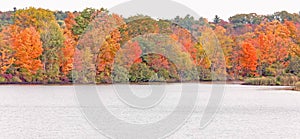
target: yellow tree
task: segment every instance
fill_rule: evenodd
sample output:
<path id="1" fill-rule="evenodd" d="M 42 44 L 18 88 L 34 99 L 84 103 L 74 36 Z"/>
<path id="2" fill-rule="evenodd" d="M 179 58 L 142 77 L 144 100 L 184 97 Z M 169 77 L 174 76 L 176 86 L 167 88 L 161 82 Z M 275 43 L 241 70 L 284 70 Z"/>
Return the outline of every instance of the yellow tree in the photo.
<path id="1" fill-rule="evenodd" d="M 284 23 L 284 25 L 288 28 L 290 32 L 290 36 L 293 41 L 293 44 L 292 42 L 291 47 L 289 51 L 290 52 L 292 56 L 293 56 L 297 55 L 296 56 L 300 57 L 300 27 L 299 29 L 300 25 L 299 23 L 295 23 L 291 21 L 287 21 L 287 19 Z"/>
<path id="2" fill-rule="evenodd" d="M 234 74 L 234 70 L 237 70 L 235 69 L 234 68 L 234 60 L 236 55 L 234 53 L 233 55 L 234 42 L 232 37 L 228 34 L 227 35 L 227 31 L 224 27 L 220 26 L 217 25 L 214 30 L 214 32 L 216 36 L 223 51 L 226 64 L 226 68 L 228 72 L 227 74 L 231 76 L 233 79 Z"/>
<path id="3" fill-rule="evenodd" d="M 36 28 L 38 32 L 42 31 L 43 27 L 44 29 L 45 24 L 51 21 L 55 21 L 55 17 L 52 11 L 47 10 L 40 8 L 37 9 L 32 7 L 29 7 L 29 8 L 17 10 L 15 14 L 15 25 L 19 26 L 23 28 L 27 28 L 32 26 L 32 27 Z"/>
<path id="4" fill-rule="evenodd" d="M 225 60 L 224 53 L 217 38 L 217 37 L 212 29 L 208 27 L 204 27 L 202 30 L 202 34 L 199 38 L 199 42 L 202 44 L 206 54 L 211 63 L 210 69 L 213 74 L 214 72 L 212 79 L 215 80 L 225 80 L 226 74 L 226 65 Z M 215 76 L 216 75 L 218 76 Z"/>

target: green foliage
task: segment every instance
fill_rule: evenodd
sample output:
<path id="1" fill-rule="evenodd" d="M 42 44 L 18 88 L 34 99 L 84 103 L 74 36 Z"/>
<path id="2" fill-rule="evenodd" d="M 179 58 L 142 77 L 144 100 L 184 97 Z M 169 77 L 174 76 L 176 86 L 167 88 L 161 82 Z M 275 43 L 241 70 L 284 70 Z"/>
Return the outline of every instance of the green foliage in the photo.
<path id="1" fill-rule="evenodd" d="M 43 73 L 45 72 L 41 70 L 38 71 L 37 72 L 37 73 L 33 75 L 32 76 L 32 81 L 30 82 L 37 83 L 46 83 L 44 84 L 49 83 L 59 83 L 60 82 L 59 79 L 56 79 L 57 82 L 53 81 L 51 82 L 47 81 L 49 82 L 45 81 L 45 75 Z"/>
<path id="2" fill-rule="evenodd" d="M 127 69 L 121 66 L 115 66 L 112 74 L 113 82 L 116 83 L 125 83 L 129 81 L 128 77 L 128 73 Z"/>
<path id="3" fill-rule="evenodd" d="M 197 68 L 191 68 L 193 69 L 182 71 L 181 73 L 181 77 L 182 79 L 180 80 L 185 81 L 198 81 L 199 79 L 199 74 Z"/>
<path id="4" fill-rule="evenodd" d="M 250 78 L 245 80 L 245 84 L 250 85 L 275 85 L 290 86 L 294 86 L 299 79 L 298 77 L 294 75 L 288 74 L 289 75 L 278 76 L 277 78 L 273 77 L 268 77 L 254 78 Z"/>
<path id="5" fill-rule="evenodd" d="M 291 73 L 295 75 L 300 75 L 300 58 L 299 57 L 295 57 L 293 58 L 292 58 L 287 68 L 286 67 L 286 72 L 289 73 Z"/>
<path id="6" fill-rule="evenodd" d="M 57 11 L 54 13 L 56 20 L 60 21 L 58 20 L 63 20 L 67 17 L 67 13 L 62 11 Z"/>
<path id="7" fill-rule="evenodd" d="M 73 27 L 72 30 L 75 35 L 81 35 L 89 25 L 91 21 L 97 17 L 99 13 L 105 11 L 104 9 L 96 10 L 98 9 L 91 8 L 87 8 L 83 10 L 80 14 L 80 15 L 75 18 L 76 23 Z"/>
<path id="8" fill-rule="evenodd" d="M 62 55 L 62 51 L 61 50 L 63 46 L 64 48 L 64 38 L 62 30 L 61 30 L 59 25 L 54 21 L 51 22 L 46 24 L 46 25 L 44 29 L 41 34 L 41 38 L 43 46 L 43 50 L 42 61 L 44 69 L 45 74 L 47 78 L 50 83 L 56 82 L 59 80 L 60 70 L 60 59 Z"/>
<path id="9" fill-rule="evenodd" d="M 12 76 L 11 82 L 14 83 L 21 83 L 22 81 L 18 76 L 14 76 L 13 78 Z"/>
<path id="10" fill-rule="evenodd" d="M 244 24 L 259 24 L 263 21 L 263 17 L 259 15 L 258 15 L 255 13 L 252 13 L 248 14 L 238 14 L 229 18 L 229 21 L 237 26 Z"/>
<path id="11" fill-rule="evenodd" d="M 157 73 L 158 78 L 161 79 L 161 78 L 165 80 L 169 80 L 170 79 L 170 75 L 168 70 L 166 69 L 160 69 Z"/>
<path id="12" fill-rule="evenodd" d="M 221 20 L 219 16 L 217 14 L 214 19 L 214 23 L 217 24 L 221 22 Z"/>
<path id="13" fill-rule="evenodd" d="M 271 15 L 267 16 L 268 19 L 272 21 L 275 20 L 277 20 L 281 22 L 284 22 L 285 20 L 297 22 L 300 22 L 300 18 L 299 14 L 293 14 L 289 13 L 286 11 L 280 11 L 282 12 L 277 12 Z"/>
<path id="14" fill-rule="evenodd" d="M 0 77 L 0 83 L 5 83 L 6 82 L 6 78 L 5 78 L 1 76 Z"/>
<path id="15" fill-rule="evenodd" d="M 7 12 L 1 12 L 0 15 L 0 32 L 2 29 L 2 27 L 4 27 L 8 25 L 13 24 L 14 12 L 13 11 L 9 11 Z"/>
<path id="16" fill-rule="evenodd" d="M 144 63 L 136 63 L 132 65 L 129 73 L 129 81 L 134 82 L 149 82 L 151 79 L 155 74 L 155 72 L 151 70 L 149 66 L 148 66 Z"/>
<path id="17" fill-rule="evenodd" d="M 209 26 L 209 25 L 208 21 L 204 18 L 199 18 L 198 20 L 193 17 L 193 16 L 188 15 L 183 18 L 178 16 L 172 20 L 171 21 L 176 24 L 183 28 L 184 28 L 190 31 L 191 33 L 198 32 L 199 27 L 204 26 Z"/>

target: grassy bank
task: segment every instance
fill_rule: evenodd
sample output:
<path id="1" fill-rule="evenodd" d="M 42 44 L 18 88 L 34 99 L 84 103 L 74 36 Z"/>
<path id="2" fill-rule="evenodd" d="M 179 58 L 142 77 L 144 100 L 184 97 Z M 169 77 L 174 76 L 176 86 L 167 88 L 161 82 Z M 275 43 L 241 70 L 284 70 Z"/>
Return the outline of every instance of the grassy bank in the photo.
<path id="1" fill-rule="evenodd" d="M 294 90 L 300 91 L 300 78 L 296 76 L 292 75 L 288 75 L 284 76 L 272 77 L 268 77 L 250 78 L 246 79 L 243 85 L 253 85 L 270 86 L 294 86 Z"/>

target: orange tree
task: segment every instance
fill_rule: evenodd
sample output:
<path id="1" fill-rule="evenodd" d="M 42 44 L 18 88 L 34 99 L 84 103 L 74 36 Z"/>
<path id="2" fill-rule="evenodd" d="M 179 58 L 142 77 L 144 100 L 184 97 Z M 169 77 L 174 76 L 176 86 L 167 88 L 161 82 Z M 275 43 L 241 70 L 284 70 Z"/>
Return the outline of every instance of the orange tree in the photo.
<path id="1" fill-rule="evenodd" d="M 13 43 L 12 47 L 15 52 L 14 54 L 14 58 L 16 59 L 15 63 L 14 63 L 19 70 L 18 70 L 23 76 L 26 81 L 31 82 L 33 78 L 32 78 L 35 73 L 42 68 L 42 64 L 40 59 L 39 59 L 43 52 L 42 43 L 40 39 L 40 34 L 32 27 L 28 27 L 30 28 L 26 28 L 19 33 L 14 36 Z"/>

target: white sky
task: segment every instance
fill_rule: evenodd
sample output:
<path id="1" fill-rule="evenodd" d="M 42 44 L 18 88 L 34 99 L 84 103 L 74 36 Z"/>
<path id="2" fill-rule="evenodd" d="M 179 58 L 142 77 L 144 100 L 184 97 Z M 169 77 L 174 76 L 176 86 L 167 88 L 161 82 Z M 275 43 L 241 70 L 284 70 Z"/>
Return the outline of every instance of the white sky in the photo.
<path id="1" fill-rule="evenodd" d="M 208 19 L 211 20 L 213 19 L 214 15 L 219 15 L 223 19 L 227 20 L 231 16 L 240 13 L 250 13 L 267 14 L 271 14 L 275 12 L 285 10 L 292 13 L 299 13 L 300 9 L 300 0 L 286 0 L 288 1 L 280 0 L 174 0 L 188 7 L 193 10 L 199 15 Z M 130 0 L 1 0 L 0 5 L 0 10 L 3 11 L 12 10 L 14 6 L 19 9 L 31 6 L 44 8 L 52 10 L 56 10 L 73 11 L 75 10 L 80 11 L 87 7 L 91 7 L 98 8 L 103 7 L 109 9 L 121 3 L 125 2 Z"/>

